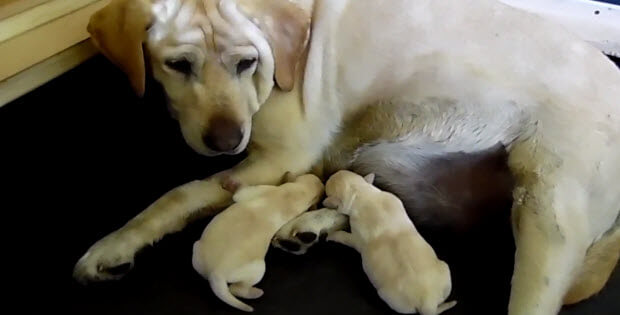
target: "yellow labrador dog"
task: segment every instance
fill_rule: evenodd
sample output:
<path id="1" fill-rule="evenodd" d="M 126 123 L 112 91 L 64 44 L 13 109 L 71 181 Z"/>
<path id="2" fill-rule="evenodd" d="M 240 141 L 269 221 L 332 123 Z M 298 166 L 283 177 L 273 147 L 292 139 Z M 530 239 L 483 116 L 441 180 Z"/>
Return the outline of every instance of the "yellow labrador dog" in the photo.
<path id="1" fill-rule="evenodd" d="M 444 302 L 450 294 L 452 285 L 449 267 L 445 262 L 439 259 L 433 249 L 418 232 L 410 220 L 401 201 L 395 195 L 381 190 L 372 185 L 374 174 L 370 174 L 364 177 L 349 171 L 340 171 L 329 178 L 325 186 L 327 197 L 323 204 L 349 216 L 351 232 L 337 231 L 329 234 L 326 240 L 337 242 L 354 248 L 361 254 L 364 270 L 382 298 L 391 308 L 400 313 L 407 314 L 437 315 L 453 307 L 457 301 Z"/>
<path id="2" fill-rule="evenodd" d="M 249 157 L 227 173 L 186 184 L 170 191 L 121 228 L 95 243 L 76 264 L 74 276 L 81 281 L 117 279 L 118 266 L 132 265 L 136 251 L 181 228 L 192 218 L 214 214 L 232 202 L 231 193 L 222 187 L 230 182 L 243 185 L 276 184 L 287 170 L 299 175 L 312 170 L 353 169 L 360 173 L 374 173 L 393 193 L 408 188 L 405 174 L 414 174 L 436 158 L 457 152 L 476 153 L 502 142 L 509 152 L 509 166 L 516 179 L 513 224 L 517 250 L 509 307 L 509 315 L 556 314 L 563 303 L 574 303 L 600 291 L 618 261 L 620 196 L 620 72 L 603 54 L 564 29 L 537 16 L 490 0 L 115 0 L 92 17 L 88 30 L 102 53 L 124 70 L 138 94 L 145 92 L 145 62 L 165 88 L 188 145 L 204 155 L 235 154 L 248 147 Z M 386 131 L 376 138 L 347 142 L 347 147 L 339 147 L 340 126 L 368 108 L 390 108 L 394 125 L 358 126 L 356 130 Z"/>
<path id="3" fill-rule="evenodd" d="M 195 269 L 208 280 L 216 296 L 228 304 L 241 310 L 252 312 L 253 308 L 235 298 L 257 298 L 263 295 L 263 290 L 254 287 L 262 278 L 265 272 L 265 257 L 272 238 L 279 228 L 317 203 L 323 194 L 323 185 L 320 179 L 313 175 L 307 174 L 279 186 L 263 185 L 242 187 L 233 196 L 234 204 L 218 215 L 208 224 L 201 237 L 194 245 L 192 262 Z"/>

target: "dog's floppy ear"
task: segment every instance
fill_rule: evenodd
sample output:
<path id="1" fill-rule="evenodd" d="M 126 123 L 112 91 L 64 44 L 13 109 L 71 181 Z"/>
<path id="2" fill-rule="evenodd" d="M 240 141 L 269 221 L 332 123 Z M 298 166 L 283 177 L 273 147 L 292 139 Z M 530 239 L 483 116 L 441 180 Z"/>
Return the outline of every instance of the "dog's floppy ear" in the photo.
<path id="1" fill-rule="evenodd" d="M 249 14 L 257 18 L 261 28 L 266 34 L 273 52 L 275 61 L 275 81 L 279 88 L 285 91 L 289 91 L 293 89 L 295 81 L 295 74 L 302 55 L 308 43 L 311 21 L 310 13 L 304 10 L 292 1 L 282 0 L 250 0 L 244 2 L 242 5 Z"/>
<path id="2" fill-rule="evenodd" d="M 271 44 L 274 51 L 275 67 L 275 80 L 281 90 L 288 91 L 293 89 L 295 81 L 295 75 L 301 57 L 308 43 L 310 26 L 310 16 L 291 1 L 277 1 L 274 14 L 276 22 L 270 27 L 269 36 L 272 42 Z"/>
<path id="3" fill-rule="evenodd" d="M 87 29 L 90 34 L 95 45 L 106 57 L 123 70 L 128 77 L 132 86 L 137 94 L 143 96 L 145 88 L 145 64 L 142 46 L 148 28 L 152 21 L 152 15 L 150 11 L 150 0 L 112 0 L 108 5 L 97 12 L 91 18 Z"/>

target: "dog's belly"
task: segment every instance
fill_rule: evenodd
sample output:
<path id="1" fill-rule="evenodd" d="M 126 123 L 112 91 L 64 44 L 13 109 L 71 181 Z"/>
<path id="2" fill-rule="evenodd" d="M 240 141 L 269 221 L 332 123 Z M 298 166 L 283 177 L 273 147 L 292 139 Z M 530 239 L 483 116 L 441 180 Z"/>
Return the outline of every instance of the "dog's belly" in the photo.
<path id="1" fill-rule="evenodd" d="M 464 229 L 486 217 L 491 212 L 503 211 L 508 214 L 512 200 L 513 179 L 507 164 L 508 152 L 499 142 L 508 145 L 518 137 L 520 127 L 509 122 L 522 122 L 527 120 L 514 104 L 507 102 L 502 108 L 502 114 L 493 116 L 491 110 L 468 110 L 468 106 L 449 99 L 431 99 L 415 104 L 407 102 L 387 102 L 368 107 L 350 116 L 326 152 L 323 161 L 323 175 L 327 176 L 341 169 L 350 169 L 360 174 L 375 173 L 377 186 L 394 193 L 403 201 L 410 216 L 417 225 L 428 227 Z"/>
<path id="2" fill-rule="evenodd" d="M 459 230 L 465 230 L 500 212 L 508 215 L 512 202 L 513 178 L 507 164 L 508 154 L 503 146 L 499 145 L 481 152 L 471 153 L 454 153 L 432 156 L 419 156 L 409 150 L 404 143 L 393 142 L 375 145 L 372 149 L 361 149 L 349 168 L 361 174 L 376 173 L 376 186 L 396 194 L 402 200 L 409 215 L 416 224 L 423 227 Z"/>

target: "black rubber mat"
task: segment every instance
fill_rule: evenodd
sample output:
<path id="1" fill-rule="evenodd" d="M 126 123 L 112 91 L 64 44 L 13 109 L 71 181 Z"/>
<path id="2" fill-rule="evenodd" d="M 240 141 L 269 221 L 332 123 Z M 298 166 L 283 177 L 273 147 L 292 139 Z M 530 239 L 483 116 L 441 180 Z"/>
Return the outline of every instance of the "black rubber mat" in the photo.
<path id="1" fill-rule="evenodd" d="M 72 266 L 92 243 L 120 226 L 169 189 L 194 179 L 202 178 L 234 164 L 241 157 L 209 158 L 198 156 L 184 143 L 177 124 L 169 118 L 161 93 L 151 82 L 146 97 L 140 100 L 133 95 L 123 75 L 102 57 L 97 57 L 74 70 L 14 102 L 0 109 L 0 147 L 2 194 L 0 208 L 5 216 L 5 230 L 12 230 L 5 240 L 11 244 L 4 257 L 19 269 L 4 270 L 6 274 L 15 274 L 20 280 L 15 290 L 27 297 L 14 314 L 168 314 L 240 314 L 215 298 L 208 285 L 191 267 L 192 243 L 198 238 L 207 221 L 203 220 L 145 250 L 137 256 L 135 268 L 124 280 L 84 287 L 71 279 Z M 254 306 L 257 314 L 275 315 L 304 314 L 393 314 L 379 298 L 363 272 L 358 254 L 347 248 L 335 245 L 320 245 L 304 256 L 294 256 L 272 249 L 267 256 L 267 272 L 259 287 L 265 290 L 265 296 L 249 303 Z M 453 239 L 428 239 L 438 246 L 439 255 L 451 264 L 454 283 L 453 297 L 460 303 L 446 314 L 506 314 L 514 246 L 508 222 L 502 219 L 488 229 L 477 231 L 476 235 Z M 606 289 L 602 293 L 586 302 L 563 310 L 562 315 L 619 315 L 620 309 L 620 272 L 616 272 Z"/>

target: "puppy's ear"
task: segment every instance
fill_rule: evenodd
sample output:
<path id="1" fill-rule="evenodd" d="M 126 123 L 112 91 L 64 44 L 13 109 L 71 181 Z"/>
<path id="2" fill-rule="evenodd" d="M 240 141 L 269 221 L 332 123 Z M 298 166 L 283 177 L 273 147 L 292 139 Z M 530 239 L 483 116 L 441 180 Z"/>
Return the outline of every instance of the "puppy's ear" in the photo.
<path id="1" fill-rule="evenodd" d="M 375 175 L 374 173 L 371 173 L 367 174 L 367 175 L 363 177 L 366 182 L 370 184 L 374 184 L 373 183 L 375 179 Z"/>
<path id="2" fill-rule="evenodd" d="M 285 91 L 289 91 L 293 89 L 295 81 L 295 74 L 302 55 L 308 44 L 311 21 L 310 13 L 304 10 L 292 1 L 282 0 L 253 0 L 242 3 L 247 12 L 258 19 L 260 28 L 266 33 L 275 58 L 275 81 L 279 88 Z"/>
<path id="3" fill-rule="evenodd" d="M 142 46 L 146 36 L 147 29 L 151 24 L 152 20 L 150 0 L 112 0 L 108 5 L 97 12 L 91 17 L 87 29 L 90 34 L 95 46 L 110 60 L 120 68 L 127 75 L 134 90 L 140 96 L 144 95 L 145 85 L 145 64 Z"/>

